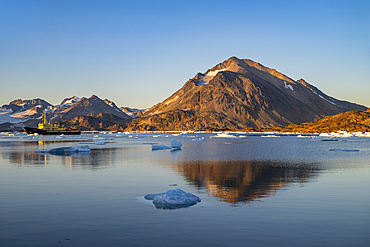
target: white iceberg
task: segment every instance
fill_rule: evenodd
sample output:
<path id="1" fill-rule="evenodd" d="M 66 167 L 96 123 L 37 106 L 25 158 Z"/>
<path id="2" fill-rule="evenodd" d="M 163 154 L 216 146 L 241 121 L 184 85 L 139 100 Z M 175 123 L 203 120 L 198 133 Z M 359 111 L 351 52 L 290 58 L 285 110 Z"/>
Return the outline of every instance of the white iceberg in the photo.
<path id="1" fill-rule="evenodd" d="M 172 139 L 170 143 L 170 146 L 174 149 L 181 149 L 182 145 L 183 144 L 179 141 L 175 139 Z"/>
<path id="2" fill-rule="evenodd" d="M 152 144 L 152 150 L 169 150 L 167 149 L 173 150 L 177 150 L 181 149 L 182 144 L 181 142 L 176 140 L 177 139 L 172 139 L 170 143 L 171 146 L 170 147 L 165 145 L 157 144 Z"/>
<path id="3" fill-rule="evenodd" d="M 243 136 L 231 135 L 227 133 L 219 133 L 215 136 L 212 136 L 218 138 L 222 138 L 237 139 L 242 139 L 247 137 L 245 136 Z"/>
<path id="4" fill-rule="evenodd" d="M 201 138 L 195 138 L 191 140 L 193 141 L 204 141 L 204 137 L 199 137 Z"/>
<path id="5" fill-rule="evenodd" d="M 174 190 L 168 190 L 167 192 L 156 194 L 148 194 L 143 197 L 147 200 L 153 200 L 153 204 L 158 208 L 165 209 L 173 209 L 185 207 L 189 207 L 196 204 L 202 200 L 199 197 L 194 195 L 195 194 L 188 193 L 180 189 L 176 189 Z"/>
<path id="6" fill-rule="evenodd" d="M 90 149 L 88 145 L 76 145 L 78 146 L 66 147 L 61 147 L 48 149 L 44 149 L 36 150 L 35 153 L 40 154 L 51 154 L 62 155 L 66 155 L 76 153 L 89 153 L 90 151 Z"/>

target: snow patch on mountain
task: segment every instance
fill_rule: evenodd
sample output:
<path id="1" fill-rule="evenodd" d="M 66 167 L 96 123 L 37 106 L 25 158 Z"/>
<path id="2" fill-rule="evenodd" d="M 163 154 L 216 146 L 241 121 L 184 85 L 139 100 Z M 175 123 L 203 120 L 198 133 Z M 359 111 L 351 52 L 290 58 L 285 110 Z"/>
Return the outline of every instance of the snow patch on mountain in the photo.
<path id="1" fill-rule="evenodd" d="M 321 98 L 328 102 L 341 108 L 343 108 L 343 107 L 325 98 L 319 94 L 314 91 L 313 92 Z"/>
<path id="2" fill-rule="evenodd" d="M 11 117 L 30 117 L 38 113 L 36 109 L 37 108 L 42 108 L 42 106 L 40 105 L 38 105 L 33 108 L 31 108 L 27 110 L 18 112 L 11 115 Z"/>
<path id="3" fill-rule="evenodd" d="M 145 113 L 146 112 L 150 110 L 148 109 L 137 109 L 126 107 L 121 107 L 121 109 L 124 113 L 133 118 L 135 118 Z"/>
<path id="4" fill-rule="evenodd" d="M 72 96 L 74 97 L 63 100 L 63 102 L 62 103 L 58 105 L 54 105 L 54 107 L 59 107 L 68 108 L 74 104 L 80 101 L 82 99 L 76 96 Z"/>
<path id="5" fill-rule="evenodd" d="M 288 88 L 292 90 L 293 91 L 294 91 L 293 86 L 286 83 L 288 82 L 284 81 L 285 88 L 287 88 L 288 90 Z"/>
<path id="6" fill-rule="evenodd" d="M 13 124 L 20 123 L 24 122 L 28 120 L 28 118 L 14 117 L 11 115 L 12 111 L 13 110 L 1 109 L 0 110 L 0 124 L 8 122 Z"/>
<path id="7" fill-rule="evenodd" d="M 220 72 L 229 70 L 227 69 L 229 68 L 226 68 L 218 70 L 210 71 L 202 77 L 197 80 L 196 79 L 196 84 L 197 86 L 202 85 L 206 85 Z"/>

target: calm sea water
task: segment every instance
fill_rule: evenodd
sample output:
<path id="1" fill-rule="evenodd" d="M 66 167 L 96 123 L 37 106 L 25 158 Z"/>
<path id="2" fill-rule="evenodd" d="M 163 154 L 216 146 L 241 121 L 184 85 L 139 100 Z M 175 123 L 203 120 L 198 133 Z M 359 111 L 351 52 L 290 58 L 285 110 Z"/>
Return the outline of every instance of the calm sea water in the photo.
<path id="1" fill-rule="evenodd" d="M 0 138 L 0 246 L 229 246 L 368 246 L 370 242 L 370 138 L 343 138 L 334 142 L 326 142 L 310 138 L 285 137 L 275 138 L 264 138 L 255 136 L 239 139 L 210 138 L 213 134 L 190 134 L 174 137 L 184 143 L 181 151 L 161 150 L 152 152 L 150 143 L 169 145 L 172 134 L 157 134 L 99 135 L 111 139 L 103 146 L 89 144 L 92 153 L 86 155 L 64 156 L 35 154 L 37 149 L 77 145 L 82 142 L 91 142 L 93 135 L 82 135 L 80 139 L 47 137 L 31 138 Z M 152 202 L 143 198 L 145 194 L 159 193 L 178 188 L 199 196 L 202 202 L 190 207 L 177 209 L 157 209 Z M 329 151 L 329 148 L 356 148 L 358 152 Z M 202 142 L 196 142 L 191 139 L 202 136 L 206 139 Z"/>

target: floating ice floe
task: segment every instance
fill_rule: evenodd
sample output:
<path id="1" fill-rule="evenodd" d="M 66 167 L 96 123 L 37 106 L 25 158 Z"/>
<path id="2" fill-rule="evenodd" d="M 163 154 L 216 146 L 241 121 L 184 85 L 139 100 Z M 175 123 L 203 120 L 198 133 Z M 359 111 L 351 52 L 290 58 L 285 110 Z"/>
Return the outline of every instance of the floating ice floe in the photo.
<path id="1" fill-rule="evenodd" d="M 191 140 L 193 141 L 204 141 L 204 137 L 199 137 L 201 138 L 195 138 Z"/>
<path id="2" fill-rule="evenodd" d="M 112 138 L 108 138 L 96 136 L 94 136 L 93 139 L 93 141 L 97 141 L 110 140 L 114 140 Z"/>
<path id="3" fill-rule="evenodd" d="M 89 144 L 102 145 L 106 145 L 106 143 L 102 141 L 98 141 L 100 142 L 81 142 L 81 144 Z"/>
<path id="4" fill-rule="evenodd" d="M 189 207 L 196 204 L 202 200 L 199 197 L 194 195 L 195 194 L 188 193 L 180 189 L 177 189 L 173 190 L 168 190 L 167 192 L 156 194 L 148 194 L 143 197 L 147 200 L 153 200 L 153 204 L 159 209 L 174 209 L 178 208 Z"/>
<path id="5" fill-rule="evenodd" d="M 66 147 L 61 147 L 48 149 L 44 149 L 36 150 L 35 153 L 40 154 L 51 154 L 62 155 L 66 155 L 76 153 L 89 153 L 90 151 L 90 149 L 88 145 L 76 145 L 78 146 Z"/>
<path id="6" fill-rule="evenodd" d="M 19 139 L 19 137 L 14 135 L 15 134 L 2 134 L 1 133 L 0 138 L 5 139 Z"/>
<path id="7" fill-rule="evenodd" d="M 171 139 L 170 146 L 171 144 L 171 148 L 176 149 L 181 149 L 182 145 L 181 141 L 179 141 L 175 139 Z"/>
<path id="8" fill-rule="evenodd" d="M 322 141 L 338 141 L 338 139 L 333 137 L 330 137 L 326 138 L 320 140 Z"/>
<path id="9" fill-rule="evenodd" d="M 235 139 L 239 139 L 246 138 L 246 136 L 240 136 L 232 135 L 225 133 L 219 133 L 215 136 L 212 137 L 220 138 L 224 138 Z"/>
<path id="10" fill-rule="evenodd" d="M 345 151 L 349 152 L 354 151 L 360 151 L 357 149 L 347 149 L 333 148 L 329 148 L 329 151 Z"/>
<path id="11" fill-rule="evenodd" d="M 177 139 L 172 139 L 170 143 L 170 146 L 163 145 L 159 144 L 152 144 L 152 150 L 169 150 L 167 149 L 173 150 L 177 150 L 181 149 L 182 145 L 182 143 L 181 142 L 176 140 Z"/>
<path id="12" fill-rule="evenodd" d="M 152 150 L 160 150 L 173 149 L 170 147 L 165 145 L 157 144 L 152 144 Z"/>
<path id="13" fill-rule="evenodd" d="M 106 145 L 106 143 L 102 141 L 98 141 L 100 142 L 95 142 L 95 145 Z"/>

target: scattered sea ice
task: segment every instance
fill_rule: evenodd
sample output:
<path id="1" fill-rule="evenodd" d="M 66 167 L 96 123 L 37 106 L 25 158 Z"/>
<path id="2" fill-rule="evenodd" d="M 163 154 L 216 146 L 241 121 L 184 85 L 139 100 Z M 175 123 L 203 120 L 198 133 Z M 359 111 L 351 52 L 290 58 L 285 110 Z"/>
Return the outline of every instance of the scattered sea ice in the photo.
<path id="1" fill-rule="evenodd" d="M 191 140 L 193 141 L 204 141 L 204 137 L 199 137 L 201 138 L 195 138 Z"/>

